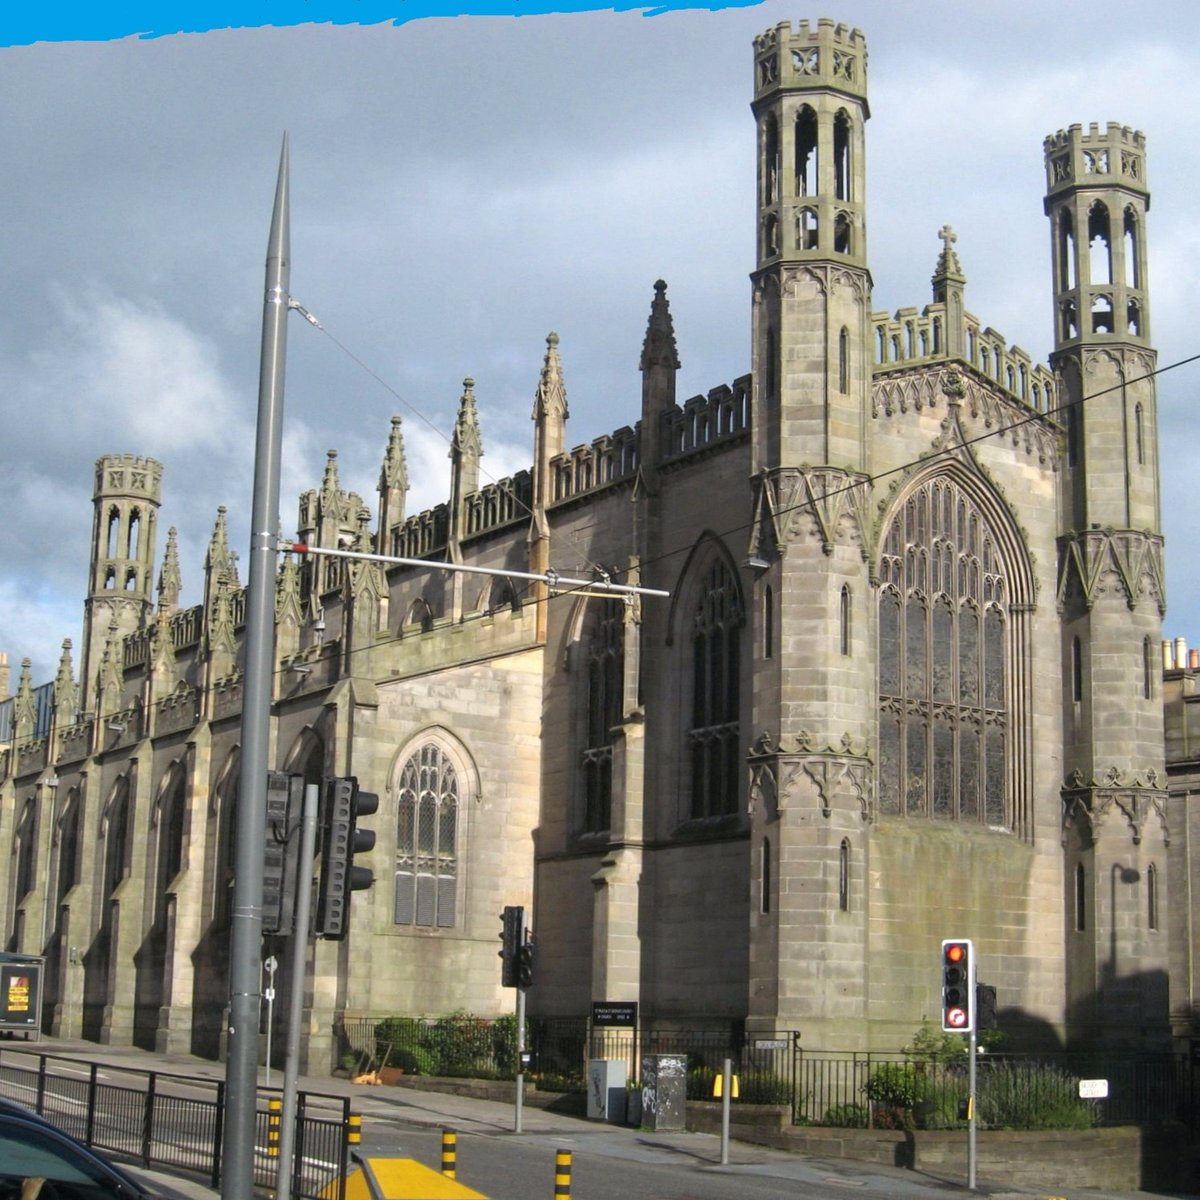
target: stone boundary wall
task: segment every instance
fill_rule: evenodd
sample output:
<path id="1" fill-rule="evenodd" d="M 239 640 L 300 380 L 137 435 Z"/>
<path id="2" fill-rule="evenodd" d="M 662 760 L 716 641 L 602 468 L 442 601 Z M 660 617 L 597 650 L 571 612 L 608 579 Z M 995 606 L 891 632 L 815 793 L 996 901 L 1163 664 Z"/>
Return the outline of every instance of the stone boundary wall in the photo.
<path id="1" fill-rule="evenodd" d="M 1195 1134 L 1180 1124 L 1160 1127 L 1118 1126 L 1085 1130 L 1022 1131 L 1008 1130 L 980 1130 L 977 1135 L 977 1176 L 1035 1188 L 1176 1189 L 1195 1190 L 1200 1184 L 1200 1145 Z M 826 1159 L 849 1159 L 903 1167 L 949 1178 L 967 1177 L 967 1137 L 965 1131 L 900 1131 L 790 1125 L 787 1106 L 735 1105 L 731 1113 L 731 1137 L 737 1140 L 791 1150 Z M 688 1102 L 687 1127 L 698 1132 L 720 1133 L 721 1109 L 720 1103 Z"/>

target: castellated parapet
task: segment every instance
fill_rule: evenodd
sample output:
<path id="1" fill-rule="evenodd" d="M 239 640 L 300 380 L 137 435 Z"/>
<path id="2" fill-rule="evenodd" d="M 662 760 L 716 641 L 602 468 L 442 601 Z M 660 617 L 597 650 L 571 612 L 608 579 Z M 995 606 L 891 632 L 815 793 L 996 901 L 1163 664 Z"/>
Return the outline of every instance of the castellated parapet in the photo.
<path id="1" fill-rule="evenodd" d="M 130 454 L 115 454 L 100 457 L 96 462 L 94 495 L 144 497 L 158 503 L 161 499 L 162 466 L 156 459 Z"/>
<path id="2" fill-rule="evenodd" d="M 785 21 L 755 38 L 755 99 L 778 89 L 827 87 L 865 101 L 867 89 L 867 58 L 866 41 L 862 31 L 826 18 L 820 18 L 814 30 L 808 21 L 800 21 L 794 34 L 790 22 Z"/>
<path id="3" fill-rule="evenodd" d="M 1142 132 L 1116 122 L 1108 122 L 1103 131 L 1098 123 L 1092 122 L 1085 135 L 1081 124 L 1077 123 L 1044 138 L 1044 149 L 1048 192 L 1053 193 L 1064 188 L 1094 182 L 1098 186 L 1113 184 L 1146 193 L 1145 162 L 1146 140 Z"/>

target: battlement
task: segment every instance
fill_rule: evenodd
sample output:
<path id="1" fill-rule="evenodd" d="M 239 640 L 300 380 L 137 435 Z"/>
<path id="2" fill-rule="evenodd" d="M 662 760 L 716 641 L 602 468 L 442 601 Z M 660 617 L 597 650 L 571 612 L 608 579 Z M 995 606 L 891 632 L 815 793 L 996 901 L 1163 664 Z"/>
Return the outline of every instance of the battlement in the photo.
<path id="1" fill-rule="evenodd" d="M 783 21 L 754 39 L 755 52 L 759 53 L 785 42 L 802 42 L 810 44 L 825 43 L 847 46 L 854 49 L 865 51 L 866 45 L 865 34 L 859 29 L 828 18 L 819 18 L 815 31 L 808 19 L 799 20 L 794 35 L 790 21 Z"/>
<path id="2" fill-rule="evenodd" d="M 95 496 L 117 493 L 132 494 L 146 497 L 156 502 L 161 499 L 162 465 L 155 459 L 131 454 L 103 455 L 95 463 Z"/>
<path id="3" fill-rule="evenodd" d="M 800 21 L 794 33 L 790 22 L 784 21 L 754 39 L 756 97 L 780 88 L 803 88 L 826 87 L 865 99 L 867 84 L 867 49 L 862 30 L 821 17 L 814 28 L 808 21 Z"/>
<path id="4" fill-rule="evenodd" d="M 1085 135 L 1081 123 L 1074 123 L 1066 130 L 1060 130 L 1044 138 L 1044 149 L 1046 154 L 1059 152 L 1073 145 L 1093 146 L 1108 145 L 1123 145 L 1144 151 L 1146 138 L 1142 132 L 1116 122 L 1108 122 L 1102 133 L 1098 122 L 1091 122 Z"/>
<path id="5" fill-rule="evenodd" d="M 1145 192 L 1145 157 L 1146 139 L 1142 132 L 1116 122 L 1110 122 L 1102 129 L 1098 123 L 1091 123 L 1086 133 L 1078 122 L 1043 139 L 1048 193 L 1054 193 L 1080 184 L 1119 186 Z"/>

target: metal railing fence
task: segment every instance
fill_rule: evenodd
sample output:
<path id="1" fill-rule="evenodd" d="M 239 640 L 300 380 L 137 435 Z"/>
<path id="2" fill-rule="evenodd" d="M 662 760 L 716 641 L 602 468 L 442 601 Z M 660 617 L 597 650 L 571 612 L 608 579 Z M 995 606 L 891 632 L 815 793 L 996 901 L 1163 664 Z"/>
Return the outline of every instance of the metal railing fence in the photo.
<path id="1" fill-rule="evenodd" d="M 1149 1054 L 1138 1052 L 1021 1054 L 988 1052 L 978 1056 L 977 1115 L 982 1127 L 1045 1128 L 1193 1120 L 1195 1109 L 1192 1068 L 1186 1056 L 1171 1053 Z M 824 1052 L 797 1048 L 793 1120 L 798 1124 L 906 1128 L 946 1128 L 961 1125 L 960 1104 L 967 1096 L 967 1057 L 944 1059 L 894 1053 Z M 1108 1097 L 1096 1100 L 1080 1099 L 1078 1084 L 1084 1079 L 1106 1081 Z"/>
<path id="2" fill-rule="evenodd" d="M 82 1061 L 64 1056 L 0 1047 L 0 1094 L 27 1106 L 81 1142 L 149 1167 L 179 1170 L 203 1176 L 212 1188 L 220 1187 L 225 1089 L 224 1081 Z M 292 1190 L 298 1200 L 315 1200 L 334 1179 L 344 1178 L 349 1159 L 347 1140 L 350 1114 L 350 1098 L 302 1091 L 298 1096 Z M 269 1155 L 267 1100 L 279 1090 L 259 1089 L 256 1123 L 255 1185 L 274 1188 L 279 1161 Z"/>
<path id="3" fill-rule="evenodd" d="M 526 1042 L 532 1053 L 532 1071 L 542 1086 L 583 1089 L 589 1058 L 620 1059 L 628 1064 L 628 1079 L 638 1080 L 644 1054 L 675 1053 L 688 1057 L 688 1098 L 707 1099 L 725 1058 L 731 1058 L 739 1078 L 739 1102 L 789 1104 L 794 1123 L 869 1127 L 948 1127 L 960 1124 L 959 1107 L 966 1094 L 966 1057 L 943 1054 L 820 1051 L 802 1048 L 798 1031 L 747 1034 L 738 1022 L 722 1028 L 644 1029 L 593 1026 L 586 1017 L 528 1018 Z M 984 1126 L 1037 1127 L 1038 1123 L 1117 1124 L 1197 1119 L 1200 1074 L 1184 1054 L 1131 1052 L 1018 1054 L 987 1052 L 979 1055 L 978 1115 Z M 508 1017 L 493 1021 L 460 1013 L 445 1017 L 348 1018 L 336 1027 L 342 1044 L 365 1064 L 388 1064 L 413 1074 L 512 1078 L 515 1021 Z M 1097 1101 L 1080 1100 L 1077 1083 L 1083 1079 L 1107 1080 L 1108 1097 Z"/>

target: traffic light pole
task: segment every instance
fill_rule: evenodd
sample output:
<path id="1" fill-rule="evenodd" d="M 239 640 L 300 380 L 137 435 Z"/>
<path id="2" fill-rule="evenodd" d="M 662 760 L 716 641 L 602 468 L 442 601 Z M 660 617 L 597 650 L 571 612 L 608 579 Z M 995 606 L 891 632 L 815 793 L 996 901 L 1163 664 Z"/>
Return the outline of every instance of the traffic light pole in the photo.
<path id="1" fill-rule="evenodd" d="M 977 1061 L 977 1034 L 973 1025 L 969 1035 L 969 1072 L 968 1076 L 969 1096 L 968 1129 L 968 1190 L 974 1191 L 976 1187 L 976 1136 L 977 1128 L 976 1105 Z M 975 980 L 971 980 L 972 988 Z"/>
<path id="2" fill-rule="evenodd" d="M 526 1002 L 525 989 L 518 986 L 516 990 L 516 1020 L 517 1024 L 516 1039 L 517 1066 L 515 1100 L 514 1132 L 519 1134 L 523 1132 L 524 1056 L 525 1050 L 525 1014 Z"/>
<path id="3" fill-rule="evenodd" d="M 307 785 L 304 792 L 298 867 L 296 875 L 295 926 L 292 938 L 292 960 L 282 1101 L 278 1169 L 274 1200 L 291 1200 L 293 1177 L 299 1055 L 309 938 L 313 859 L 315 851 L 319 790 L 317 785 Z"/>

